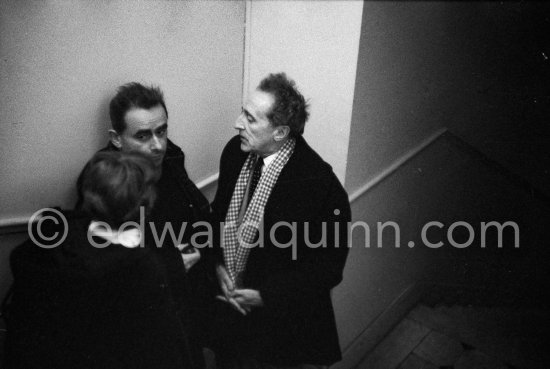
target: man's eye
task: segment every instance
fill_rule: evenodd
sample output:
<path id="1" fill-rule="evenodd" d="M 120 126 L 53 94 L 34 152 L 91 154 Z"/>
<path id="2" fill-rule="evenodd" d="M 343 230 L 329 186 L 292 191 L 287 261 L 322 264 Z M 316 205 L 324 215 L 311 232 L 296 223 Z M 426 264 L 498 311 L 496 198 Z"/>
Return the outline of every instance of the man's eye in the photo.
<path id="1" fill-rule="evenodd" d="M 148 138 L 148 136 L 146 135 L 139 135 L 135 136 L 137 140 L 142 141 L 146 141 Z"/>
<path id="2" fill-rule="evenodd" d="M 166 134 L 167 130 L 168 129 L 162 129 L 158 131 L 157 130 L 157 135 L 162 136 L 164 136 Z"/>

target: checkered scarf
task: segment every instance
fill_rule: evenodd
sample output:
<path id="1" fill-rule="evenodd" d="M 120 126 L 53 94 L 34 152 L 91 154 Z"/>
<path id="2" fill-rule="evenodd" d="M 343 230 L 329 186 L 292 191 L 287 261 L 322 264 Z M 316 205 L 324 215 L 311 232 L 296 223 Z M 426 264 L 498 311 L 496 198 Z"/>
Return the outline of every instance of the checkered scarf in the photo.
<path id="1" fill-rule="evenodd" d="M 247 260 L 251 248 L 257 246 L 255 239 L 261 223 L 267 201 L 280 173 L 294 151 L 295 139 L 290 138 L 282 147 L 273 161 L 262 175 L 252 198 L 249 203 L 241 224 L 238 218 L 241 205 L 243 201 L 249 179 L 252 174 L 254 165 L 258 155 L 250 153 L 242 167 L 231 200 L 225 221 L 223 237 L 223 251 L 226 268 L 233 282 L 237 282 L 237 276 L 245 270 Z"/>

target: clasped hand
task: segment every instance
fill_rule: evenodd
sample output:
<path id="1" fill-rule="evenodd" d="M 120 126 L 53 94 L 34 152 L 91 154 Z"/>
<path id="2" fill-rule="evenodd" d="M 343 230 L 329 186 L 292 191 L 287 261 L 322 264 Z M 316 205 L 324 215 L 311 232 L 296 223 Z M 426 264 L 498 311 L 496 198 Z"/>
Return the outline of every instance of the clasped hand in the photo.
<path id="1" fill-rule="evenodd" d="M 216 296 L 217 299 L 229 303 L 232 307 L 243 315 L 247 315 L 253 308 L 263 306 L 263 302 L 259 290 L 249 289 L 236 289 L 226 269 L 223 265 L 218 265 L 216 269 L 218 281 L 222 291 L 223 295 Z"/>
<path id="2" fill-rule="evenodd" d="M 186 273 L 187 272 L 201 259 L 201 255 L 198 249 L 189 246 L 189 244 L 185 243 L 186 244 L 181 244 L 175 247 L 181 252 L 181 255 L 184 265 Z M 186 249 L 191 250 L 188 252 L 182 252 L 182 251 Z"/>

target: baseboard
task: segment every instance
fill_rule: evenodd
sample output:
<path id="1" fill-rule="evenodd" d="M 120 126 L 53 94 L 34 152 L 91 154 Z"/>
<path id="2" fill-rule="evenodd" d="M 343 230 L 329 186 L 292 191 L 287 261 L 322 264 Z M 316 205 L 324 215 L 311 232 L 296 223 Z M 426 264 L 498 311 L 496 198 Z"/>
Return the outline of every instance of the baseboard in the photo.
<path id="1" fill-rule="evenodd" d="M 366 356 L 403 318 L 422 298 L 427 289 L 427 285 L 420 283 L 414 283 L 403 291 L 381 314 L 370 323 L 343 353 L 343 359 L 339 362 L 332 365 L 329 369 L 352 369 L 359 365 Z"/>
<path id="2" fill-rule="evenodd" d="M 362 186 L 349 195 L 349 202 L 352 203 L 390 176 L 414 157 L 432 144 L 441 136 L 447 132 L 446 128 L 439 129 L 423 140 L 414 147 L 406 152 L 394 161 L 388 166 L 369 180 Z"/>

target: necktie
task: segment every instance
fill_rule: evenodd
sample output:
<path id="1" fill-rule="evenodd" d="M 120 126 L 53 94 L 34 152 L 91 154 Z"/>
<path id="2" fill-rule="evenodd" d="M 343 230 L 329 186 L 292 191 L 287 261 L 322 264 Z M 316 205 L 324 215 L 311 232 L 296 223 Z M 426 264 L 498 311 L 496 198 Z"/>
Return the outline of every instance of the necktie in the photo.
<path id="1" fill-rule="evenodd" d="M 249 205 L 253 195 L 258 183 L 261 176 L 261 171 L 263 164 L 263 158 L 259 157 L 256 162 L 252 176 L 252 179 L 248 195 L 248 202 L 247 202 Z"/>

